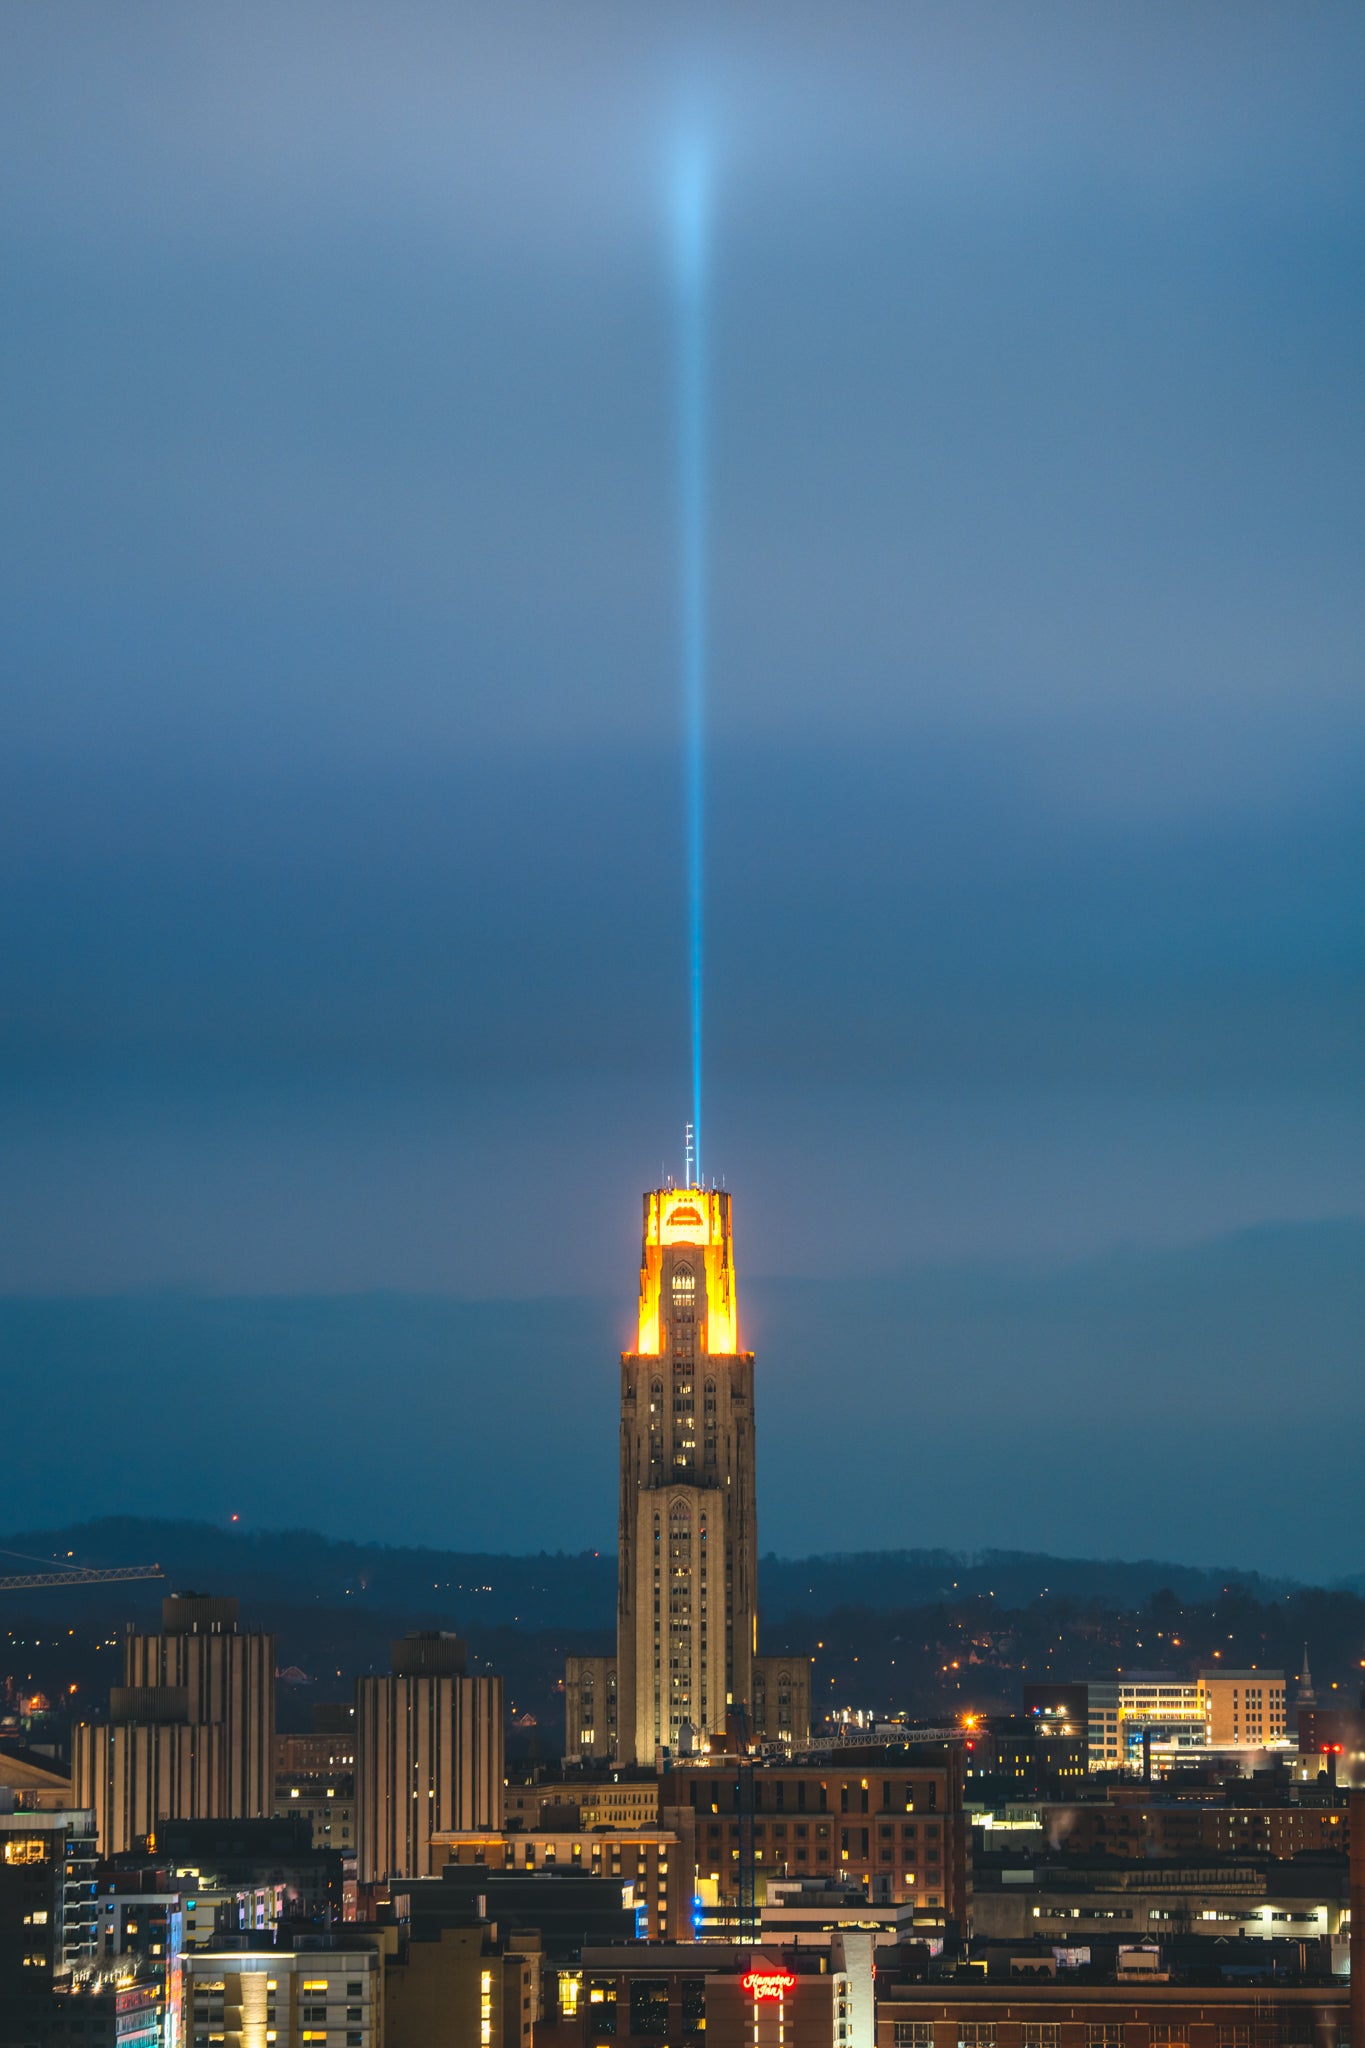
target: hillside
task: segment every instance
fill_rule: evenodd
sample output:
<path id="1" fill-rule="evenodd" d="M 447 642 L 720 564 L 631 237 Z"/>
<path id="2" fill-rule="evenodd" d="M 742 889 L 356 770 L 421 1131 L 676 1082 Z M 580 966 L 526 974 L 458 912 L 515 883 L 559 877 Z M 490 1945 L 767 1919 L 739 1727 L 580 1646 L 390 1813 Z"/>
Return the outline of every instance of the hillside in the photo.
<path id="1" fill-rule="evenodd" d="M 305 1530 L 249 1531 L 202 1522 L 119 1517 L 4 1535 L 0 1544 L 8 1552 L 99 1565 L 158 1562 L 167 1582 L 102 1589 L 101 1606 L 115 1600 L 131 1617 L 153 1612 L 164 1590 L 192 1586 L 235 1591 L 245 1603 L 344 1604 L 360 1609 L 438 1610 L 471 1636 L 491 1627 L 609 1629 L 615 1608 L 615 1558 L 608 1552 L 546 1553 L 524 1556 L 342 1541 Z M 888 1612 L 940 1600 L 985 1595 L 1013 1608 L 1047 1596 L 1137 1608 L 1163 1587 L 1191 1601 L 1208 1600 L 1233 1583 L 1268 1600 L 1289 1591 L 1289 1584 L 1230 1568 L 1210 1570 L 1156 1560 L 1063 1559 L 1040 1553 L 988 1551 L 972 1555 L 916 1548 L 784 1559 L 769 1555 L 761 1561 L 760 1594 L 766 1616 L 820 1616 L 844 1607 Z"/>

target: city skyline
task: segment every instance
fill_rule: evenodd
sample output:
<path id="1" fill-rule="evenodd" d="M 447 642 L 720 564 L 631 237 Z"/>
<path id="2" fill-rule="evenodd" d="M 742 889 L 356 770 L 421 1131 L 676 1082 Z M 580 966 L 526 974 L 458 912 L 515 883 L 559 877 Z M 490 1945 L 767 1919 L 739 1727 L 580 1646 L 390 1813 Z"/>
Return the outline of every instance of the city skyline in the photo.
<path id="1" fill-rule="evenodd" d="M 570 24 L 520 13 L 209 19 L 18 20 L 1 93 L 17 169 L 3 218 L 16 313 L 4 335 L 10 468 L 0 584 L 9 673 L 0 764 L 0 1340 L 14 1415 L 36 1436 L 55 1372 L 101 1422 L 76 1455 L 92 1513 L 127 1502 L 137 1435 L 118 1375 L 157 1355 L 196 1408 L 200 1358 L 263 1385 L 301 1427 L 319 1395 L 354 1409 L 383 1357 L 445 1418 L 517 1419 L 495 1376 L 515 1346 L 572 1357 L 573 1413 L 547 1370 L 542 1492 L 519 1520 L 471 1468 L 462 1500 L 527 1542 L 611 1540 L 553 1477 L 556 1430 L 607 1458 L 635 1196 L 682 1162 L 694 1097 L 684 776 L 672 196 L 680 148 L 703 136 L 708 161 L 705 1171 L 742 1193 L 751 1341 L 767 1360 L 763 1524 L 783 1552 L 892 1541 L 1150 1550 L 1153 1521 L 1191 1556 L 1307 1575 L 1325 1554 L 1354 1570 L 1348 1447 L 1365 1422 L 1360 1381 L 1362 786 L 1361 84 L 1365 30 L 1350 16 L 1042 10 L 1024 34 L 985 11 L 653 15 L 630 26 L 590 5 Z M 931 1431 L 933 1471 L 908 1508 L 891 1480 L 819 1515 L 821 1364 L 850 1334 L 864 1412 Z M 399 1417 L 336 1437 L 327 1474 L 294 1476 L 272 1449 L 213 1509 L 338 1524 L 332 1494 L 402 1445 Z M 1105 1471 L 1114 1432 L 1177 1412 L 1191 1423 L 1157 1471 Z M 365 1533 L 435 1537 L 425 1504 L 380 1488 Z M 527 1203 L 571 1173 L 575 1198 L 528 1240 Z M 58 1482 L 26 1471 L 15 1516 L 51 1520 Z M 149 1500 L 182 1513 L 187 1480 L 163 1462 Z M 1241 1530 L 1239 1487 L 1293 1508 Z"/>
<path id="2" fill-rule="evenodd" d="M 0 69 L 0 446 L 0 2048 L 1365 2048 L 1365 1557 L 1359 1509 L 1365 1315 L 1365 14 L 1083 0 L 794 0 L 183 7 L 11 8 Z"/>

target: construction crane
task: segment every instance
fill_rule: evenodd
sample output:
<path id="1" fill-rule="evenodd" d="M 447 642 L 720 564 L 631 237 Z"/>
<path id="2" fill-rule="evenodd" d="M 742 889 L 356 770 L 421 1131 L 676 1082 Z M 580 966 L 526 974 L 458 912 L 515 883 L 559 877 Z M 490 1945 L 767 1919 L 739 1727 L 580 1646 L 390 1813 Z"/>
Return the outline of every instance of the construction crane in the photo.
<path id="1" fill-rule="evenodd" d="M 102 1568 L 71 1565 L 57 1565 L 18 1553 L 0 1550 L 0 1556 L 18 1558 L 31 1564 L 43 1564 L 43 1570 L 17 1575 L 0 1576 L 0 1591 L 14 1591 L 67 1586 L 82 1586 L 162 1579 L 164 1575 L 159 1565 Z"/>

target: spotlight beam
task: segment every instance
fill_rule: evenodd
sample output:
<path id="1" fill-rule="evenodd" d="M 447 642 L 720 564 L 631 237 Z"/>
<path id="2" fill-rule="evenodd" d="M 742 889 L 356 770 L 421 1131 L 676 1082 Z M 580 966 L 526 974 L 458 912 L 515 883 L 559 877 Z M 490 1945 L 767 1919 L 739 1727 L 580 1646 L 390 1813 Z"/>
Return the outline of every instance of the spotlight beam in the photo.
<path id="1" fill-rule="evenodd" d="M 679 153 L 673 180 L 673 248 L 677 322 L 676 407 L 680 625 L 685 777 L 685 822 L 693 1151 L 692 1168 L 698 1186 L 702 1181 L 702 1083 L 704 904 L 705 747 L 708 594 L 707 571 L 707 528 L 708 300 L 711 228 L 711 185 L 709 161 L 703 149 L 694 143 Z"/>

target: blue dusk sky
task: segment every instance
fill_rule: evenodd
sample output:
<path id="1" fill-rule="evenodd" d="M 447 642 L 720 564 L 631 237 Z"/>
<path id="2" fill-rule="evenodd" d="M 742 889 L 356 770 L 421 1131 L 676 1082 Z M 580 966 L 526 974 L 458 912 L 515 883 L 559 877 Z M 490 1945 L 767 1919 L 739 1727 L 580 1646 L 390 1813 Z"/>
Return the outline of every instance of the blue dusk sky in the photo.
<path id="1" fill-rule="evenodd" d="M 502 1548 L 611 1542 L 617 1349 L 630 1332 L 641 1189 L 680 1169 L 690 1098 L 670 181 L 682 150 L 710 163 L 705 1164 L 734 1191 L 745 1333 L 759 1348 L 763 1543 L 789 1552 L 880 1544 L 999 1545 L 1235 1562 L 1326 1578 L 1365 1566 L 1355 1456 L 1365 1424 L 1365 976 L 1365 14 L 1348 6 L 576 5 L 11 9 L 5 22 L 0 547 L 0 1360 L 10 1412 L 7 1522 L 133 1506 Z M 189 1471 L 174 1444 L 229 1403 L 221 1444 L 250 1478 Z M 288 1456 L 324 1390 L 332 1406 L 326 1476 Z"/>

